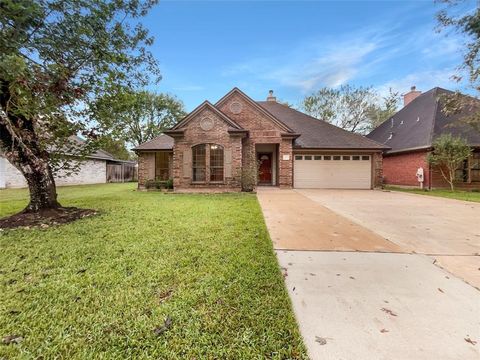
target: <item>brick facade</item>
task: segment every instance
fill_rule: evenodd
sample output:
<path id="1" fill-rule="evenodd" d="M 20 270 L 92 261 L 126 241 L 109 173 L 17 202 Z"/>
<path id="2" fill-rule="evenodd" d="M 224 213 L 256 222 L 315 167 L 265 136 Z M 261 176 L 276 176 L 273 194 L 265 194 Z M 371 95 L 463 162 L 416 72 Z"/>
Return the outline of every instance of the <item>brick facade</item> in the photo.
<path id="1" fill-rule="evenodd" d="M 223 100 L 218 106 L 220 110 L 242 127 L 249 130 L 249 137 L 243 141 L 244 150 L 244 154 L 250 152 L 254 155 L 250 157 L 245 156 L 245 159 L 254 158 L 256 144 L 278 144 L 279 148 L 278 167 L 278 172 L 279 186 L 282 188 L 291 188 L 293 184 L 293 163 L 292 148 L 293 142 L 292 138 L 286 138 L 281 136 L 285 131 L 280 125 L 276 123 L 267 115 L 252 104 L 241 95 L 234 93 L 228 98 Z M 239 104 L 242 110 L 238 113 L 232 111 L 232 103 Z M 253 166 L 250 164 L 244 164 L 244 166 Z"/>
<path id="2" fill-rule="evenodd" d="M 419 152 L 414 152 L 391 155 L 384 156 L 383 163 L 383 172 L 385 184 L 405 186 L 413 186 L 418 187 L 419 183 L 416 177 L 417 168 L 424 168 L 424 188 L 449 188 L 449 184 L 442 176 L 439 170 L 430 168 L 427 162 L 428 151 L 421 151 Z M 476 182 L 468 183 L 458 182 L 454 185 L 458 188 L 471 189 L 480 189 L 480 183 Z"/>
<path id="3" fill-rule="evenodd" d="M 172 141 L 172 145 L 164 146 L 164 142 L 159 142 L 158 149 L 174 149 L 170 150 L 151 150 L 152 148 L 137 149 L 139 168 L 138 172 L 139 188 L 143 188 L 147 180 L 155 178 L 155 153 L 159 151 L 170 151 L 172 155 L 170 162 L 174 191 L 242 191 L 242 178 L 249 177 L 256 184 L 258 172 L 258 164 L 257 155 L 265 153 L 271 154 L 272 168 L 272 185 L 282 188 L 292 188 L 294 175 L 294 140 L 300 135 L 283 123 L 269 111 L 241 92 L 234 89 L 214 105 L 206 101 L 170 130 L 165 132 Z M 221 145 L 224 151 L 224 174 L 223 181 L 214 182 L 210 181 L 208 146 L 206 153 L 206 180 L 201 182 L 193 181 L 193 173 L 192 148 L 200 144 Z M 377 187 L 382 185 L 382 155 L 381 150 L 366 149 L 357 153 L 367 154 L 372 157 L 372 186 Z"/>
<path id="4" fill-rule="evenodd" d="M 220 116 L 210 109 L 205 108 L 196 115 L 186 126 L 183 135 L 176 137 L 173 152 L 173 175 L 174 187 L 176 191 L 180 191 L 188 189 L 195 189 L 214 188 L 222 190 L 241 191 L 242 151 L 242 137 L 237 134 L 229 134 L 229 125 Z M 193 182 L 192 175 L 192 147 L 199 144 L 213 144 L 222 146 L 224 151 L 224 181 L 220 183 L 213 183 L 209 181 L 209 167 L 207 166 L 206 182 Z M 203 118 L 208 118 L 213 120 L 213 125 L 211 129 L 207 130 L 202 129 L 201 122 Z"/>
<path id="5" fill-rule="evenodd" d="M 427 188 L 430 186 L 429 182 L 430 176 L 429 171 L 429 167 L 426 160 L 427 153 L 427 151 L 415 152 L 399 154 L 384 156 L 383 161 L 383 175 L 385 184 L 408 186 L 420 186 L 416 176 L 418 168 L 423 168 L 424 172 L 424 187 Z"/>
<path id="6" fill-rule="evenodd" d="M 383 155 L 381 152 L 371 153 L 372 159 L 372 169 L 373 187 L 376 188 L 382 187 L 384 184 L 383 160 Z"/>

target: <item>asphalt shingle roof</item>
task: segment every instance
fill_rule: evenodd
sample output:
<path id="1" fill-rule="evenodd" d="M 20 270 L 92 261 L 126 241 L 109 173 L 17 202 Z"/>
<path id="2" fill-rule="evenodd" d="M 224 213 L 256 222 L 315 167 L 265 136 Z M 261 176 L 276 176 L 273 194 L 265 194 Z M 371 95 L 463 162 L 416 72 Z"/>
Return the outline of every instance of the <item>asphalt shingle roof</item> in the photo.
<path id="1" fill-rule="evenodd" d="M 295 131 L 296 133 L 301 134 L 294 142 L 294 147 L 299 148 L 338 149 L 372 149 L 377 150 L 387 149 L 388 147 L 365 137 L 361 135 L 344 130 L 325 121 L 317 119 L 279 103 L 271 101 L 260 101 L 258 103 L 279 120 Z"/>
<path id="2" fill-rule="evenodd" d="M 151 150 L 169 150 L 173 149 L 174 142 L 173 138 L 165 134 L 161 134 L 155 138 L 140 145 L 133 149 L 134 150 L 146 151 Z"/>
<path id="3" fill-rule="evenodd" d="M 392 148 L 387 152 L 398 152 L 422 148 L 430 148 L 434 139 L 444 133 L 450 133 L 456 136 L 461 136 L 466 139 L 469 144 L 473 146 L 480 146 L 480 134 L 474 130 L 471 126 L 458 121 L 464 114 L 456 114 L 447 117 L 443 111 L 444 101 L 442 96 L 453 94 L 451 91 L 437 87 L 420 95 L 389 119 L 380 125 L 370 133 L 367 137 Z"/>

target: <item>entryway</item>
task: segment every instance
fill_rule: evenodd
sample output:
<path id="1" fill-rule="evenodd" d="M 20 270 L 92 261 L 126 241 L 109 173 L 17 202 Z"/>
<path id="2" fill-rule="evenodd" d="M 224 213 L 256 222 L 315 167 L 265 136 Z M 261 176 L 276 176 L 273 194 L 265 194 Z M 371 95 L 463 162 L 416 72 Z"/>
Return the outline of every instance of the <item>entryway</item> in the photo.
<path id="1" fill-rule="evenodd" d="M 274 186 L 278 184 L 278 149 L 277 144 L 256 144 L 255 148 L 256 150 L 256 159 L 258 163 L 258 185 Z"/>

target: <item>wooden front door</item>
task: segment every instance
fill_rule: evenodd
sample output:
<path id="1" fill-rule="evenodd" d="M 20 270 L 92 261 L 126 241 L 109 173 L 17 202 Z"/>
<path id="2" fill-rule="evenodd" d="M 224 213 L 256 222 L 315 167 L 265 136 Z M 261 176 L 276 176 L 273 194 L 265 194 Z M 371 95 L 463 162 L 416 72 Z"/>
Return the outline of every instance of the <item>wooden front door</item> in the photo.
<path id="1" fill-rule="evenodd" d="M 257 181 L 261 184 L 272 184 L 272 154 L 270 153 L 258 153 L 258 160 L 260 164 L 259 169 L 259 181 Z"/>

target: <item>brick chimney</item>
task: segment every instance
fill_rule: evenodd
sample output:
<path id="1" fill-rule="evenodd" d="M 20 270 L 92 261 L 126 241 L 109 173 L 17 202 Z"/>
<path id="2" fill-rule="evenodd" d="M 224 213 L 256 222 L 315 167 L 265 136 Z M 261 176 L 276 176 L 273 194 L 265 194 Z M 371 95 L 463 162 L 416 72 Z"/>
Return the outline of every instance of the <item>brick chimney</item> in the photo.
<path id="1" fill-rule="evenodd" d="M 409 92 L 408 92 L 403 95 L 404 101 L 404 107 L 406 106 L 412 101 L 416 98 L 421 95 L 421 91 L 416 90 L 416 86 L 412 86 Z"/>
<path id="2" fill-rule="evenodd" d="M 269 94 L 266 100 L 269 101 L 276 102 L 276 98 L 277 97 L 273 96 L 273 90 L 269 90 Z"/>

